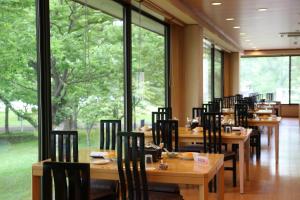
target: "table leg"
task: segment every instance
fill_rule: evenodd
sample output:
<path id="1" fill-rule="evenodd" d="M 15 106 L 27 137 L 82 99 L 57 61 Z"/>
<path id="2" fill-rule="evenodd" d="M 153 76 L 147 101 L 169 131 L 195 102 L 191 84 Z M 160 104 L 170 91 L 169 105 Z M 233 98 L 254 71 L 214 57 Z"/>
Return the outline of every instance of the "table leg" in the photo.
<path id="1" fill-rule="evenodd" d="M 244 153 L 245 146 L 244 148 L 244 141 L 240 141 L 242 142 L 239 142 L 239 168 L 240 184 L 240 193 L 244 193 L 244 169 L 245 171 L 244 163 L 245 159 L 244 158 L 245 151 Z"/>
<path id="2" fill-rule="evenodd" d="M 275 154 L 276 164 L 278 164 L 279 152 L 279 124 L 275 126 Z"/>
<path id="3" fill-rule="evenodd" d="M 217 174 L 217 199 L 220 200 L 224 200 L 224 165 L 222 165 L 222 166 L 219 170 Z"/>
<path id="4" fill-rule="evenodd" d="M 208 179 L 206 178 L 205 177 L 204 184 L 200 184 L 199 187 L 199 193 L 198 191 L 199 198 L 197 199 L 202 200 L 208 200 Z"/>
<path id="5" fill-rule="evenodd" d="M 272 129 L 272 128 L 267 126 L 268 142 L 268 146 L 270 146 L 270 140 Z"/>
<path id="6" fill-rule="evenodd" d="M 249 181 L 249 177 L 250 161 L 250 138 L 248 138 L 247 142 L 246 140 L 245 149 L 245 156 L 246 172 L 246 180 Z"/>
<path id="7" fill-rule="evenodd" d="M 41 191 L 40 189 L 41 177 L 39 176 L 32 176 L 32 200 L 39 200 L 40 198 L 40 191 Z"/>

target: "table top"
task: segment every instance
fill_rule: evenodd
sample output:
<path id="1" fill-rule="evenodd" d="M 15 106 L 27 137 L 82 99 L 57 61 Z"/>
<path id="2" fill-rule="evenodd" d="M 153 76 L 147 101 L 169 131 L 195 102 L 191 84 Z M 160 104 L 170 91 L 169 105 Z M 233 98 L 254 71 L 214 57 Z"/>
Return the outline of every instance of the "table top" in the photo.
<path id="1" fill-rule="evenodd" d="M 261 109 L 257 110 L 250 110 L 247 112 L 260 115 L 270 115 L 272 114 L 272 110 L 268 109 L 267 110 L 265 109 Z M 223 108 L 222 110 L 222 114 L 234 114 L 234 109 L 230 108 Z"/>
<path id="2" fill-rule="evenodd" d="M 147 170 L 147 177 L 149 182 L 177 183 L 180 184 L 197 184 L 201 183 L 202 179 L 207 178 L 210 180 L 223 165 L 224 161 L 224 154 L 200 154 L 203 156 L 207 157 L 209 161 L 207 165 L 197 163 L 192 160 L 185 160 L 177 158 L 170 158 L 166 159 L 168 166 L 168 170 L 162 170 L 158 169 L 159 163 L 155 163 L 151 166 L 155 169 Z M 90 164 L 91 178 L 100 179 L 115 180 L 119 180 L 117 165 L 117 161 L 112 161 L 109 163 L 104 165 Z M 93 151 L 101 151 L 98 149 L 94 149 L 87 148 L 79 150 L 79 162 L 90 163 L 95 159 L 90 157 L 90 153 Z M 32 175 L 37 176 L 42 176 L 43 173 L 42 168 L 42 162 L 39 162 L 32 165 Z"/>
<path id="3" fill-rule="evenodd" d="M 179 132 L 178 134 L 179 138 L 179 142 L 183 142 L 187 139 L 202 139 L 203 137 L 203 132 L 202 127 L 197 127 L 198 129 L 198 131 L 194 131 L 188 128 L 183 127 L 179 127 Z M 241 133 L 241 131 L 233 131 L 230 133 L 225 133 L 223 130 L 221 134 L 222 138 L 222 142 L 226 142 L 226 140 L 232 140 L 243 141 L 247 140 L 250 135 L 252 131 L 252 129 L 245 129 L 245 133 Z M 145 138 L 152 138 L 152 132 L 150 131 L 145 131 Z"/>
<path id="4" fill-rule="evenodd" d="M 267 118 L 260 118 L 252 119 L 248 119 L 248 123 L 249 125 L 256 124 L 267 124 L 265 123 L 272 124 L 279 124 L 282 118 L 281 117 L 271 118 L 273 117 L 269 117 Z"/>

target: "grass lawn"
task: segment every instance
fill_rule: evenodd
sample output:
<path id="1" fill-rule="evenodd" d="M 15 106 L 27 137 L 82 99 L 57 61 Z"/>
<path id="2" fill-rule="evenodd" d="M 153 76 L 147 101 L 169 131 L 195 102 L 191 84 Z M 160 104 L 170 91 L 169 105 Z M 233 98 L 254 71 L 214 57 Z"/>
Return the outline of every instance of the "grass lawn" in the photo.
<path id="1" fill-rule="evenodd" d="M 0 158 L 1 162 L 0 167 L 0 200 L 27 200 L 31 199 L 31 167 L 32 163 L 37 162 L 38 158 L 38 146 L 37 137 L 33 137 L 32 134 L 26 139 L 20 140 L 17 138 L 10 139 L 4 138 L 0 133 Z M 91 147 L 99 147 L 99 129 L 96 129 L 91 132 Z M 80 129 L 79 134 L 79 147 L 82 148 L 87 147 L 86 139 L 86 135 L 84 131 Z"/>

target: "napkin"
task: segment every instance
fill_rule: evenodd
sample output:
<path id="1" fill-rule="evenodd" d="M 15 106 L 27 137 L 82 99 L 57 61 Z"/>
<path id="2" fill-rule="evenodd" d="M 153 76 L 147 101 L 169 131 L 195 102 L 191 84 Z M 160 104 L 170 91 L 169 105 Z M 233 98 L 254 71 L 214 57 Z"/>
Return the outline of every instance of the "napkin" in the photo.
<path id="1" fill-rule="evenodd" d="M 232 130 L 235 131 L 240 131 L 241 129 L 241 127 L 232 127 Z"/>
<path id="2" fill-rule="evenodd" d="M 103 158 L 108 155 L 108 152 L 91 152 L 90 155 L 92 157 L 96 157 L 101 158 L 102 157 Z"/>

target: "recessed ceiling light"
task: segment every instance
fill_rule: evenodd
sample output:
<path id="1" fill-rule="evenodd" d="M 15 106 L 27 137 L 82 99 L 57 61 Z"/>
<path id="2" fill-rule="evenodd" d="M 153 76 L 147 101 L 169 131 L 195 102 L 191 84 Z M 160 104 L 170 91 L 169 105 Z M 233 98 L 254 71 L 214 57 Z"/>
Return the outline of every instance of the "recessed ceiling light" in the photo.
<path id="1" fill-rule="evenodd" d="M 248 39 L 244 41 L 249 42 L 252 41 Z"/>
<path id="2" fill-rule="evenodd" d="M 246 33 L 242 32 L 239 34 L 242 36 L 246 35 Z"/>
<path id="3" fill-rule="evenodd" d="M 240 29 L 240 26 L 235 26 L 232 28 L 236 29 Z"/>
<path id="4" fill-rule="evenodd" d="M 222 3 L 220 2 L 214 2 L 212 3 L 211 4 L 211 5 L 216 6 L 222 5 Z"/>
<path id="5" fill-rule="evenodd" d="M 226 18 L 226 21 L 233 21 L 235 19 L 233 18 Z"/>
<path id="6" fill-rule="evenodd" d="M 263 12 L 269 10 L 266 8 L 258 8 L 257 11 Z"/>

